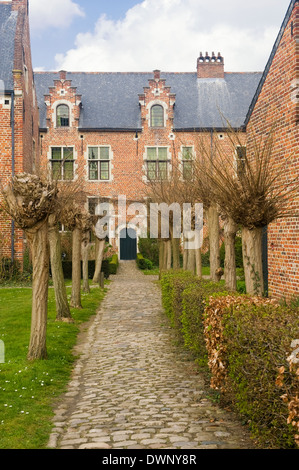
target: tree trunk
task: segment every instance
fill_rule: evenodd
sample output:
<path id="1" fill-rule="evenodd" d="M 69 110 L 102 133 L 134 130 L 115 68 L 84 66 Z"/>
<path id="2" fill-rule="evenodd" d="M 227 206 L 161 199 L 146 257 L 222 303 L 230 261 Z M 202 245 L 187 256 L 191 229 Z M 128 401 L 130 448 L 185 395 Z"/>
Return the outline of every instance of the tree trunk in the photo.
<path id="1" fill-rule="evenodd" d="M 195 257 L 196 275 L 200 278 L 202 278 L 202 268 L 201 249 L 201 234 L 196 231 L 195 232 L 195 242 L 196 246 L 195 251 Z"/>
<path id="2" fill-rule="evenodd" d="M 189 271 L 193 274 L 197 273 L 196 272 L 196 268 L 195 249 L 188 249 L 187 267 L 187 271 Z"/>
<path id="3" fill-rule="evenodd" d="M 166 250 L 167 254 L 166 263 L 166 268 L 167 270 L 171 270 L 172 264 L 172 244 L 171 240 L 168 240 L 166 243 Z"/>
<path id="4" fill-rule="evenodd" d="M 249 229 L 243 226 L 242 231 L 242 238 L 243 260 L 245 277 L 246 289 L 247 294 L 254 295 L 263 295 L 264 290 L 262 256 L 262 240 L 263 228 L 257 228 Z"/>
<path id="5" fill-rule="evenodd" d="M 210 276 L 211 280 L 217 282 L 217 271 L 220 267 L 220 258 L 219 235 L 219 215 L 217 209 L 215 205 L 211 205 L 208 210 L 208 228 L 209 234 L 210 256 Z"/>
<path id="6" fill-rule="evenodd" d="M 184 235 L 183 242 L 183 270 L 185 271 L 187 270 L 188 260 L 188 251 L 185 245 L 187 242 L 186 238 Z"/>
<path id="7" fill-rule="evenodd" d="M 80 309 L 82 308 L 81 301 L 81 248 L 82 232 L 77 226 L 72 233 L 72 290 L 71 301 L 70 305 L 74 308 Z"/>
<path id="8" fill-rule="evenodd" d="M 83 274 L 83 284 L 82 289 L 84 293 L 88 293 L 90 292 L 89 281 L 88 269 L 89 253 L 89 232 L 84 232 L 83 236 L 82 237 L 82 254 Z"/>
<path id="9" fill-rule="evenodd" d="M 236 265 L 235 242 L 236 235 L 238 228 L 237 224 L 229 217 L 227 217 L 224 222 L 224 232 L 225 254 L 224 269 L 225 285 L 228 290 L 237 291 Z"/>
<path id="10" fill-rule="evenodd" d="M 172 238 L 172 243 L 173 261 L 173 269 L 175 270 L 179 270 L 180 268 L 180 239 L 178 238 Z"/>
<path id="11" fill-rule="evenodd" d="M 46 340 L 47 318 L 48 289 L 49 273 L 49 257 L 48 234 L 48 226 L 46 219 L 30 230 L 25 230 L 26 236 L 31 248 L 33 269 L 32 284 L 32 304 L 31 335 L 27 359 L 31 361 L 33 360 L 46 359 L 47 357 Z"/>
<path id="12" fill-rule="evenodd" d="M 196 269 L 196 273 L 199 278 L 202 278 L 202 265 L 201 254 L 201 250 L 200 248 L 195 250 L 195 255 Z"/>
<path id="13" fill-rule="evenodd" d="M 73 322 L 67 298 L 67 293 L 64 278 L 63 270 L 62 265 L 61 242 L 60 234 L 55 215 L 49 215 L 49 232 L 48 230 L 49 237 L 50 255 L 52 276 L 54 288 L 56 304 L 56 320 L 58 321 Z"/>
<path id="14" fill-rule="evenodd" d="M 104 252 L 105 246 L 105 239 L 100 239 L 96 238 L 96 256 L 95 271 L 93 279 L 93 283 L 99 283 L 100 281 L 100 277 Z"/>
<path id="15" fill-rule="evenodd" d="M 163 240 L 159 240 L 159 274 L 160 272 L 159 276 L 161 279 L 161 273 L 165 270 L 164 266 L 165 250 L 164 242 Z"/>

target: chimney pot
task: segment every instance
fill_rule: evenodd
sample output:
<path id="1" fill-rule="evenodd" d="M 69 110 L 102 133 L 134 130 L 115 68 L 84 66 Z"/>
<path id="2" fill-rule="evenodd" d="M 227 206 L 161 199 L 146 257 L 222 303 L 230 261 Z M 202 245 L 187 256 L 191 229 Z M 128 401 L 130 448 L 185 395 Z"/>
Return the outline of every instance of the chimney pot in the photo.
<path id="1" fill-rule="evenodd" d="M 219 52 L 217 58 L 213 51 L 211 58 L 207 51 L 205 57 L 202 56 L 202 53 L 200 53 L 200 57 L 197 60 L 197 77 L 202 79 L 213 78 L 220 78 L 224 79 L 224 62 L 223 58 Z"/>
<path id="2" fill-rule="evenodd" d="M 25 9 L 27 13 L 29 9 L 28 6 L 28 0 L 12 0 L 12 10 L 15 11 L 16 11 L 22 8 L 26 8 Z"/>
<path id="3" fill-rule="evenodd" d="M 66 74 L 67 72 L 63 70 L 62 69 L 59 73 L 59 79 L 62 80 L 66 80 Z"/>

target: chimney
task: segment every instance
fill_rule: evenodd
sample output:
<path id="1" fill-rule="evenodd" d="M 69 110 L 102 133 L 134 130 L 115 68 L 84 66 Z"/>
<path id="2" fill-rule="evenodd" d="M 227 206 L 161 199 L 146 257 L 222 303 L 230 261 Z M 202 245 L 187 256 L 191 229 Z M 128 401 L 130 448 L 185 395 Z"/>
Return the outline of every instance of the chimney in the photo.
<path id="1" fill-rule="evenodd" d="M 12 10 L 15 11 L 19 10 L 20 9 L 24 8 L 27 13 L 28 13 L 29 9 L 28 0 L 12 0 Z"/>
<path id="2" fill-rule="evenodd" d="M 66 80 L 66 76 L 67 72 L 63 70 L 59 71 L 59 79 L 62 80 Z"/>
<path id="3" fill-rule="evenodd" d="M 154 80 L 160 80 L 161 71 L 159 70 L 154 70 Z"/>
<path id="4" fill-rule="evenodd" d="M 220 53 L 216 56 L 213 51 L 210 57 L 207 51 L 205 57 L 200 51 L 200 56 L 197 60 L 197 77 L 202 79 L 213 78 L 220 78 L 224 79 L 224 60 Z"/>

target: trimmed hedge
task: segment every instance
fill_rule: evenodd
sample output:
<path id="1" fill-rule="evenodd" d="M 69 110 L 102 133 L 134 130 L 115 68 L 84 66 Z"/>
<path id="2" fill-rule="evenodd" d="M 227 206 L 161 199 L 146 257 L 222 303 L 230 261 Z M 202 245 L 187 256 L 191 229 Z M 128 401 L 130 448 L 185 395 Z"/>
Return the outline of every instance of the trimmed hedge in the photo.
<path id="1" fill-rule="evenodd" d="M 182 328 L 182 332 L 184 339 L 185 346 L 193 352 L 196 356 L 198 364 L 201 366 L 207 367 L 208 363 L 208 358 L 204 333 L 204 318 L 205 308 L 209 300 L 209 297 L 214 294 L 226 294 L 225 286 L 221 283 L 212 282 L 208 280 L 197 280 L 197 282 L 193 283 L 182 292 L 182 314 L 181 318 Z"/>
<path id="2" fill-rule="evenodd" d="M 161 275 L 161 285 L 163 306 L 172 326 L 178 330 L 186 348 L 193 352 L 199 365 L 210 371 L 212 388 L 217 389 L 222 403 L 233 407 L 243 421 L 248 423 L 250 429 L 259 446 L 266 448 L 296 448 L 296 431 L 299 427 L 298 369 L 289 367 L 288 360 L 292 351 L 291 346 L 292 341 L 299 338 L 299 308 L 282 306 L 272 300 L 225 292 L 224 284 L 200 280 L 190 273 L 181 271 L 176 273 L 170 272 Z"/>
<path id="3" fill-rule="evenodd" d="M 176 327 L 180 332 L 182 328 L 181 318 L 182 312 L 182 294 L 185 289 L 191 284 L 197 281 L 199 279 L 190 273 L 185 271 L 178 271 L 174 273 L 169 271 L 170 272 L 163 273 L 161 277 L 162 297 L 162 302 L 166 313 L 170 320 L 172 327 Z"/>
<path id="4" fill-rule="evenodd" d="M 118 266 L 118 259 L 117 255 L 113 255 L 111 259 L 103 259 L 102 264 L 101 272 L 104 272 L 105 279 L 108 279 L 111 274 L 116 274 Z M 65 279 L 72 279 L 72 261 L 62 261 L 62 266 Z M 88 275 L 89 279 L 93 279 L 95 268 L 95 260 L 88 260 Z M 81 261 L 81 276 L 83 276 L 82 263 Z M 51 268 L 50 273 L 51 275 Z"/>
<path id="5" fill-rule="evenodd" d="M 109 263 L 109 272 L 112 276 L 113 275 L 117 274 L 118 265 L 119 265 L 118 255 L 116 254 L 114 254 L 111 259 Z"/>
<path id="6" fill-rule="evenodd" d="M 146 238 L 140 238 L 138 244 L 140 254 L 146 259 L 150 261 L 151 261 L 153 266 L 159 266 L 159 248 L 157 239 L 156 239 L 148 237 Z"/>
<path id="7" fill-rule="evenodd" d="M 153 269 L 153 263 L 148 259 L 144 258 L 144 256 L 140 253 L 137 254 L 136 262 L 139 269 L 144 270 L 149 270 Z"/>
<path id="8" fill-rule="evenodd" d="M 283 392 L 294 397 L 298 390 L 298 383 L 299 377 L 289 371 L 287 359 L 291 351 L 291 344 L 293 340 L 299 338 L 299 320 L 298 309 L 292 309 L 269 303 L 258 305 L 251 303 L 243 303 L 237 308 L 229 307 L 223 319 L 224 333 L 224 340 L 227 351 L 228 375 L 226 383 L 227 391 L 232 395 L 235 406 L 242 418 L 249 422 L 251 430 L 261 443 L 273 448 L 295 448 L 295 429 L 287 422 L 289 414 L 288 406 L 282 399 Z M 280 386 L 277 380 L 279 370 L 283 367 L 286 372 L 284 385 Z"/>

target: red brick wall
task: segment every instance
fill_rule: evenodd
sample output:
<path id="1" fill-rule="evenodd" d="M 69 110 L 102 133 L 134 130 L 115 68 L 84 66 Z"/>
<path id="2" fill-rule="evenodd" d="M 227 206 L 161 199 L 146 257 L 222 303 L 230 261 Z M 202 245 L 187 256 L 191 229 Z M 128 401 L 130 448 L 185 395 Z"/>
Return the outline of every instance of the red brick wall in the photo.
<path id="1" fill-rule="evenodd" d="M 282 161 L 289 159 L 287 166 L 281 176 L 281 181 L 287 182 L 292 180 L 299 171 L 299 101 L 294 92 L 296 80 L 298 88 L 299 74 L 299 5 L 296 3 L 290 19 L 286 27 L 262 89 L 250 119 L 248 130 L 248 142 L 247 147 L 249 153 L 252 142 L 251 137 L 265 136 L 273 124 L 276 124 L 275 144 L 273 153 L 272 164 L 278 168 Z M 292 217 L 269 224 L 268 248 L 269 266 L 269 293 L 275 297 L 299 297 L 299 218 Z M 299 195 L 293 206 L 294 215 L 299 213 Z"/>
<path id="2" fill-rule="evenodd" d="M 38 169 L 39 163 L 37 157 L 35 160 L 34 153 L 38 158 L 39 154 L 38 148 L 39 142 L 39 118 L 37 104 L 35 97 L 32 66 L 28 15 L 27 14 L 27 0 L 13 0 L 12 8 L 19 11 L 15 39 L 15 48 L 14 69 L 12 72 L 14 79 L 14 91 L 15 95 L 14 104 L 14 137 L 15 173 L 30 172 L 34 172 L 34 168 Z M 12 130 L 10 113 L 11 109 L 6 109 L 0 101 L 0 167 L 1 183 L 4 187 L 11 179 L 12 175 Z M 11 220 L 6 216 L 0 213 L 0 229 L 2 244 L 0 240 L 0 256 L 11 257 Z M 16 228 L 14 237 L 15 255 L 16 258 L 22 260 L 24 245 L 23 232 Z"/>
<path id="3" fill-rule="evenodd" d="M 155 70 L 153 79 L 144 84 L 144 93 L 139 98 L 141 113 L 142 132 L 138 134 L 138 139 L 136 139 L 136 132 L 80 132 L 78 125 L 81 98 L 76 92 L 75 84 L 70 80 L 65 80 L 66 74 L 61 72 L 60 81 L 56 79 L 45 98 L 47 105 L 47 132 L 43 132 L 41 147 L 41 154 L 42 170 L 45 174 L 49 172 L 49 162 L 51 155 L 51 147 L 74 147 L 75 153 L 75 179 L 78 183 L 77 187 L 86 192 L 86 196 L 117 199 L 119 195 L 126 196 L 128 203 L 142 201 L 146 194 L 146 147 L 167 147 L 170 164 L 176 164 L 180 157 L 183 146 L 192 146 L 196 157 L 200 158 L 200 146 L 199 139 L 205 137 L 207 149 L 211 148 L 211 133 L 203 133 L 199 136 L 198 132 L 173 132 L 173 123 L 175 96 L 164 80 L 160 79 L 160 72 Z M 111 166 L 111 181 L 88 181 L 88 146 L 110 146 L 112 155 Z M 166 120 L 164 128 L 153 128 L 150 124 L 150 106 L 155 103 L 163 105 Z M 70 127 L 56 127 L 56 105 L 62 102 L 68 102 L 70 109 Z M 230 139 L 223 133 L 213 133 L 213 140 L 228 151 L 230 147 Z M 245 133 L 240 136 L 240 140 L 245 142 Z"/>

